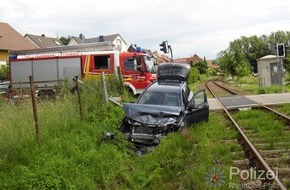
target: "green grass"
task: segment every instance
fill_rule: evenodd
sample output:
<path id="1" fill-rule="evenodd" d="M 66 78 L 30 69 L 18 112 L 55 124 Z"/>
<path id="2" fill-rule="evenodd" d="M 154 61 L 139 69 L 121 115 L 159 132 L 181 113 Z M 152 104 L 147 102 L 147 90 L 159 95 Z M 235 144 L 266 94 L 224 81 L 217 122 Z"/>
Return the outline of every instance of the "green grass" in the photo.
<path id="1" fill-rule="evenodd" d="M 112 105 L 106 106 L 96 103 L 100 107 L 92 108 L 88 111 L 84 121 L 80 120 L 75 97 L 65 97 L 64 99 L 53 102 L 42 102 L 37 105 L 39 115 L 40 137 L 40 145 L 36 144 L 32 108 L 29 103 L 16 106 L 4 104 L 1 105 L 0 163 L 0 189 L 7 189 L 176 189 L 180 188 L 189 189 L 203 189 L 207 187 L 206 182 L 204 178 L 207 170 L 212 167 L 217 166 L 227 169 L 230 163 L 228 156 L 233 147 L 224 147 L 217 139 L 236 137 L 217 114 L 211 114 L 209 123 L 201 123 L 181 133 L 170 134 L 154 151 L 143 157 L 139 157 L 127 147 L 128 142 L 123 139 L 117 129 L 119 123 L 123 116 L 122 108 Z M 114 143 L 110 141 L 98 142 L 99 138 L 105 131 L 113 131 L 121 143 Z M 85 107 L 91 104 L 84 103 Z M 7 109 L 11 110 L 8 115 Z"/>
<path id="2" fill-rule="evenodd" d="M 229 179 L 229 169 L 232 165 L 231 152 L 241 150 L 240 146 L 236 144 L 223 143 L 223 139 L 237 139 L 237 133 L 220 113 L 210 113 L 209 123 L 204 122 L 193 126 L 183 132 L 170 134 L 150 153 L 142 157 L 137 156 L 135 152 L 128 148 L 129 144 L 122 136 L 118 129 L 119 124 L 124 115 L 122 108 L 111 104 L 105 105 L 101 88 L 94 85 L 83 88 L 82 101 L 84 113 L 84 119 L 80 121 L 79 107 L 76 97 L 71 95 L 65 95 L 52 102 L 41 101 L 37 104 L 40 132 L 40 144 L 36 143 L 32 107 L 30 102 L 15 105 L 0 102 L 0 189 L 202 189 L 210 189 L 205 178 L 209 169 L 216 167 L 224 171 L 225 182 L 220 189 L 228 189 Z M 112 141 L 99 141 L 100 137 L 107 131 L 112 131 L 120 142 Z M 130 99 L 129 95 L 125 95 L 125 99 Z M 260 117 L 258 112 L 256 117 Z"/>
<path id="3" fill-rule="evenodd" d="M 0 189 L 179 189 L 202 189 L 206 188 L 205 173 L 211 167 L 218 166 L 226 169 L 230 163 L 229 152 L 236 148 L 224 146 L 218 142 L 224 138 L 234 138 L 236 134 L 227 128 L 222 118 L 215 114 L 211 114 L 209 122 L 199 124 L 182 133 L 169 134 L 155 150 L 144 157 L 140 157 L 127 147 L 128 143 L 122 136 L 118 130 L 119 123 L 123 117 L 123 112 L 121 108 L 111 104 L 107 106 L 102 104 L 103 100 L 98 97 L 98 90 L 94 93 L 90 91 L 89 97 L 82 97 L 85 116 L 82 122 L 80 118 L 76 96 L 65 96 L 53 102 L 38 102 L 37 107 L 39 117 L 40 137 L 40 145 L 35 142 L 35 131 L 33 119 L 32 107 L 30 102 L 24 103 L 18 105 L 1 103 L 0 146 Z M 120 142 L 108 141 L 99 142 L 99 138 L 107 131 L 112 131 Z"/>
<path id="4" fill-rule="evenodd" d="M 290 104 L 285 104 L 278 106 L 274 109 L 278 109 L 276 110 L 280 111 L 285 114 L 289 116 L 290 116 Z"/>
<path id="5" fill-rule="evenodd" d="M 19 106 L 13 106 L 9 105 L 9 115 L 2 111 L 1 114 L 1 130 L 0 151 L 1 155 L 0 160 L 0 189 L 49 189 L 53 188 L 58 189 L 109 189 L 119 185 L 119 177 L 127 165 L 122 161 L 127 160 L 128 155 L 125 146 L 126 142 L 115 145 L 111 143 L 99 143 L 98 140 L 107 130 L 116 131 L 116 136 L 118 136 L 117 128 L 122 115 L 122 110 L 114 105 L 98 107 L 100 111 L 96 113 L 95 118 L 88 118 L 88 122 L 80 122 L 78 109 L 74 96 L 61 101 L 51 102 L 43 102 L 38 104 L 39 121 L 40 131 L 40 146 L 35 142 L 35 133 L 31 106 L 27 104 Z M 7 105 L 2 105 L 2 109 Z"/>
<path id="6" fill-rule="evenodd" d="M 258 88 L 256 89 L 256 93 L 259 94 L 264 94 L 277 93 L 281 93 L 282 91 L 282 86 L 280 85 L 273 85 L 273 86 Z M 285 92 L 289 92 L 289 88 L 285 88 L 284 90 Z"/>
<path id="7" fill-rule="evenodd" d="M 228 139 L 236 139 L 237 135 L 236 131 L 232 128 L 231 128 L 229 123 L 224 121 L 223 118 L 215 114 L 211 114 L 209 123 L 202 123 L 190 129 L 189 131 L 192 136 L 191 138 L 195 139 L 196 143 L 196 151 L 195 151 L 198 156 L 196 160 L 192 170 L 188 171 L 189 179 L 193 182 L 195 189 L 209 189 L 208 184 L 205 183 L 205 178 L 204 174 L 210 169 L 215 168 L 213 167 L 220 168 L 224 173 L 225 177 L 225 182 L 221 189 L 227 189 L 227 185 L 229 182 L 229 169 L 232 165 L 232 159 L 230 153 L 235 150 L 240 150 L 240 147 L 236 144 L 227 144 L 223 143 L 223 140 Z"/>
<path id="8" fill-rule="evenodd" d="M 275 115 L 261 110 L 251 110 L 247 111 L 242 111 L 237 113 L 234 117 L 237 121 L 239 125 L 243 127 L 245 129 L 255 130 L 259 137 L 265 139 L 265 142 L 269 143 L 270 145 L 275 145 L 275 143 L 287 141 L 290 139 L 290 137 L 289 133 L 284 130 L 286 125 L 284 121 L 279 118 Z M 287 106 L 284 110 L 289 112 L 289 106 Z M 284 148 L 290 149 L 290 147 L 286 147 Z M 269 148 L 273 148 L 274 147 L 270 146 Z"/>
<path id="9" fill-rule="evenodd" d="M 259 87 L 259 79 L 260 78 L 249 75 L 249 76 L 242 77 L 238 79 L 237 77 L 225 79 L 231 86 L 232 88 L 236 89 L 236 91 L 240 92 L 243 94 L 264 94 L 277 93 L 281 93 L 283 90 L 281 85 L 274 85 L 266 87 Z M 290 92 L 290 86 L 288 83 L 284 85 L 284 92 Z"/>

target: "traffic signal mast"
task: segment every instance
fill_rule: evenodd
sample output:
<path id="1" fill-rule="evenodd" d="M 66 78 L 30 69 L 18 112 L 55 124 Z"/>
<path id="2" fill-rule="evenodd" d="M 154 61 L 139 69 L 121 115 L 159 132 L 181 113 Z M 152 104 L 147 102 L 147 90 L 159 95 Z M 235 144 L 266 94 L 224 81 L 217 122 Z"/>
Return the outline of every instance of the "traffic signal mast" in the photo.
<path id="1" fill-rule="evenodd" d="M 159 49 L 165 53 L 169 53 L 168 46 L 168 42 L 167 41 L 163 41 L 160 45 L 161 48 Z"/>
<path id="2" fill-rule="evenodd" d="M 170 50 L 172 62 L 173 60 L 173 55 L 172 50 L 170 45 L 168 45 L 168 41 L 163 41 L 160 45 L 161 49 L 160 47 L 161 52 L 162 50 L 165 54 L 170 52 L 168 51 Z"/>

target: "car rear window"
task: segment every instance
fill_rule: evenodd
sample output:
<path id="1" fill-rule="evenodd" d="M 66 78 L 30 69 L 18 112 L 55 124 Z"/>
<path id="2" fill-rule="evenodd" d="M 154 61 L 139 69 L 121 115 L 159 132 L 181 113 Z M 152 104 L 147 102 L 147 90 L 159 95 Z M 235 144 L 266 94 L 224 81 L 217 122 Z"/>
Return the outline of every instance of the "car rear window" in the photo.
<path id="1" fill-rule="evenodd" d="M 156 105 L 171 106 L 180 107 L 181 105 L 181 101 L 180 103 L 181 97 L 180 99 L 180 94 L 176 93 L 168 93 L 160 92 L 146 91 L 148 92 L 144 92 L 138 101 L 139 104 L 149 104 Z"/>

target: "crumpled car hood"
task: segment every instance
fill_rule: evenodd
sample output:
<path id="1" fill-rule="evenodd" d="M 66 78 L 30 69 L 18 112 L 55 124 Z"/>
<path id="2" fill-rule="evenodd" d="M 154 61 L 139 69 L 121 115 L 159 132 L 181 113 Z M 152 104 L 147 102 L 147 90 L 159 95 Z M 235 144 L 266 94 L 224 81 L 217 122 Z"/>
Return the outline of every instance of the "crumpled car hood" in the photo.
<path id="1" fill-rule="evenodd" d="M 170 122 L 175 122 L 177 117 L 179 116 L 183 108 L 179 107 L 164 106 L 156 105 L 137 104 L 131 103 L 127 103 L 123 105 L 123 109 L 126 115 L 126 117 L 138 122 L 145 124 L 149 124 L 160 125 Z"/>

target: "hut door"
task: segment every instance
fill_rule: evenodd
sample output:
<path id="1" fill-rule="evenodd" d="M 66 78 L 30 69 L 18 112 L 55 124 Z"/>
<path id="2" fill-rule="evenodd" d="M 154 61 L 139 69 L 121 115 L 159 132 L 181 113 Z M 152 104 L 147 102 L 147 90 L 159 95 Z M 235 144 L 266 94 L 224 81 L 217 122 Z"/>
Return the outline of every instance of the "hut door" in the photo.
<path id="1" fill-rule="evenodd" d="M 271 85 L 274 85 L 279 84 L 279 76 L 278 71 L 279 73 L 279 67 L 278 69 L 277 63 L 270 63 L 271 73 Z"/>

